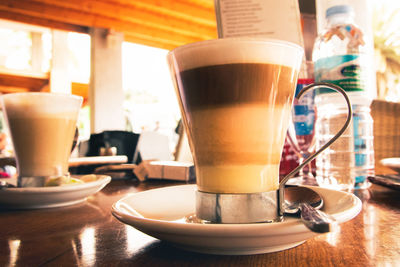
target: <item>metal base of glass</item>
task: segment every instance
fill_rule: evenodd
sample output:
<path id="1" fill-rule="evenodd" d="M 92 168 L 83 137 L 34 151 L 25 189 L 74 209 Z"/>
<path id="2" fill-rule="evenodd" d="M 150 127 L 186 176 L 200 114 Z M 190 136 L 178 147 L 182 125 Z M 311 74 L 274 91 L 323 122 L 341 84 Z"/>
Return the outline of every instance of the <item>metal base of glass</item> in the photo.
<path id="1" fill-rule="evenodd" d="M 67 177 L 70 175 L 68 174 L 64 175 L 50 176 L 41 176 L 29 177 L 25 177 L 19 176 L 18 179 L 18 187 L 43 187 L 49 184 L 49 181 L 61 177 Z"/>
<path id="2" fill-rule="evenodd" d="M 275 222 L 283 220 L 283 204 L 278 190 L 274 191 L 264 192 L 259 193 L 239 194 L 210 193 L 199 191 L 196 192 L 196 214 L 197 218 L 214 223 L 247 223 L 270 222 Z"/>

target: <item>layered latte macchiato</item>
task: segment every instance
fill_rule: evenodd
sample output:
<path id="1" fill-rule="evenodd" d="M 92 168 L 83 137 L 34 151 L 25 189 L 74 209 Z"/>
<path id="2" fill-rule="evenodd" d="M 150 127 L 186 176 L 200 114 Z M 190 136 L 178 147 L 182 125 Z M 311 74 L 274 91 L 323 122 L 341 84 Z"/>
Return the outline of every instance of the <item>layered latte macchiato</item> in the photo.
<path id="1" fill-rule="evenodd" d="M 268 50 L 262 42 L 248 47 L 248 43 L 226 40 L 218 43 L 205 43 L 189 48 L 175 51 L 175 57 L 169 59 L 174 78 L 175 86 L 177 90 L 196 167 L 197 183 L 199 191 L 217 193 L 251 193 L 277 190 L 279 182 L 279 164 L 290 116 L 298 70 L 298 62 L 294 61 L 283 45 Z"/>

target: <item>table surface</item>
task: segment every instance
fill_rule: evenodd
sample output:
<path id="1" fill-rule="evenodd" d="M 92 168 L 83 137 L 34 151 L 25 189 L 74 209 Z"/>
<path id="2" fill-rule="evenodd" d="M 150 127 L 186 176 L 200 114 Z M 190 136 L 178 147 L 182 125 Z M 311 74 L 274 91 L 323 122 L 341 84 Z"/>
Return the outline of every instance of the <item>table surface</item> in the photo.
<path id="1" fill-rule="evenodd" d="M 86 165 L 90 165 L 111 164 L 120 164 L 127 163 L 128 161 L 128 157 L 124 155 L 116 155 L 112 156 L 93 156 L 79 157 L 73 158 L 71 157 L 69 161 L 69 167 L 73 167 Z"/>
<path id="2" fill-rule="evenodd" d="M 112 204 L 127 194 L 164 186 L 176 185 L 180 183 L 157 181 L 147 181 L 142 183 L 132 180 L 116 180 L 107 185 L 102 191 L 88 198 L 86 202 L 72 206 L 60 208 L 18 211 L 4 210 L 0 211 L 0 266 L 199 266 L 364 266 L 400 266 L 400 192 L 375 185 L 368 189 L 356 192 L 364 204 L 361 213 L 351 221 L 341 224 L 337 231 L 319 235 L 292 249 L 274 253 L 246 256 L 222 256 L 201 254 L 180 250 L 166 243 L 148 236 L 129 226 L 125 225 L 112 216 L 110 211 Z"/>

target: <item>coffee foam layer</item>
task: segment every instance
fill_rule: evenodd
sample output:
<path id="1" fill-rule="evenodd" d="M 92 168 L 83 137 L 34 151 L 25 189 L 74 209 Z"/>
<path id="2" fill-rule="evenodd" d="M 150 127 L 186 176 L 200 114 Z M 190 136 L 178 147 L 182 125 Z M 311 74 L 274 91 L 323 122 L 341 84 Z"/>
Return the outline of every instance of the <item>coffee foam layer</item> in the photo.
<path id="1" fill-rule="evenodd" d="M 242 39 L 229 38 L 225 39 L 221 39 L 199 42 L 182 46 L 174 50 L 168 55 L 170 63 L 177 64 L 180 71 L 200 67 L 211 65 L 216 65 L 240 63 L 254 63 L 275 64 L 287 66 L 291 68 L 299 69 L 303 53 L 303 50 L 300 46 L 287 42 L 268 39 Z"/>
<path id="2" fill-rule="evenodd" d="M 76 96 L 59 94 L 41 93 L 19 93 L 17 94 L 4 95 L 2 104 L 5 108 L 7 116 L 20 117 L 34 117 L 38 116 L 45 117 L 57 117 L 62 116 L 75 118 L 77 113 L 78 112 L 82 102 L 82 98 Z"/>

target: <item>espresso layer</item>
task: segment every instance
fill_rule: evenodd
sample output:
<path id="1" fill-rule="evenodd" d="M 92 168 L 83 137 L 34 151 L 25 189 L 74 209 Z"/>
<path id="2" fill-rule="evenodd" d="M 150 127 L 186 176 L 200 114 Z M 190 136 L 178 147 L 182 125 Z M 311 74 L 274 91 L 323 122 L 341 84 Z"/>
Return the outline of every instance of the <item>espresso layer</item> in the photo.
<path id="1" fill-rule="evenodd" d="M 246 103 L 263 103 L 267 105 L 283 105 L 292 101 L 293 89 L 293 85 L 296 81 L 297 76 L 294 70 L 286 66 L 271 64 L 249 63 L 239 63 L 237 64 L 229 64 L 209 66 L 186 70 L 178 74 L 176 78 L 179 85 L 180 94 L 186 97 L 182 102 L 186 109 L 195 109 L 209 106 L 233 104 Z"/>

